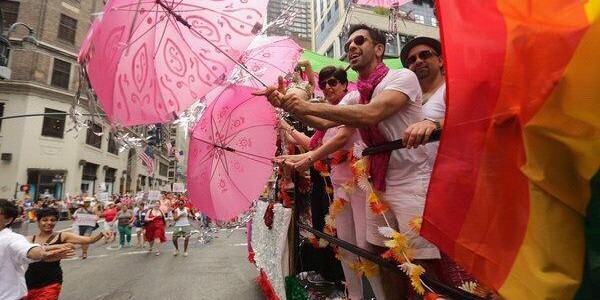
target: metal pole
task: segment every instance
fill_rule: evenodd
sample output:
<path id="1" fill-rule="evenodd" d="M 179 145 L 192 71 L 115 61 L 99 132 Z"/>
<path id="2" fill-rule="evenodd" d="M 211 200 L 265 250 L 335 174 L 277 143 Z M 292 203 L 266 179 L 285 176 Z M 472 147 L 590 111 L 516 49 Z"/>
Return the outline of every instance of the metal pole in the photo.
<path id="1" fill-rule="evenodd" d="M 26 114 L 18 115 L 4 116 L 0 116 L 0 120 L 29 117 L 44 116 L 57 116 L 68 115 L 70 114 L 66 112 L 62 113 L 46 113 Z M 106 115 L 104 115 L 100 114 L 100 115 L 89 113 L 83 113 L 82 116 L 95 116 L 106 117 Z"/>

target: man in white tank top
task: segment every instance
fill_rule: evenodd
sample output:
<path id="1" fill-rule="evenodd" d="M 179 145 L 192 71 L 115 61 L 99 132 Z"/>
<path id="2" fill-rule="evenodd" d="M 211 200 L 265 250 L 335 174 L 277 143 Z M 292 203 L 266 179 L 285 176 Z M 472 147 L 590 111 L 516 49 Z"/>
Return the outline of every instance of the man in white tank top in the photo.
<path id="1" fill-rule="evenodd" d="M 173 210 L 173 217 L 175 222 L 174 227 L 175 229 L 172 238 L 172 240 L 176 250 L 175 249 L 174 256 L 180 255 L 179 254 L 178 238 L 183 236 L 184 240 L 184 252 L 183 256 L 186 257 L 188 256 L 187 248 L 188 249 L 189 240 L 191 233 L 191 226 L 188 218 L 193 216 L 190 211 L 185 205 L 185 203 L 183 200 L 179 200 L 177 208 Z"/>
<path id="2" fill-rule="evenodd" d="M 400 58 L 404 66 L 412 71 L 416 74 L 423 93 L 422 102 L 424 119 L 411 125 L 405 130 L 406 142 L 407 148 L 415 148 L 423 144 L 429 158 L 430 168 L 432 168 L 437 152 L 439 142 L 435 142 L 427 143 L 432 132 L 436 129 L 441 129 L 444 119 L 446 107 L 445 102 L 445 92 L 446 86 L 442 70 L 443 64 L 441 53 L 441 45 L 439 41 L 435 39 L 427 37 L 417 37 L 404 46 L 401 52 Z"/>

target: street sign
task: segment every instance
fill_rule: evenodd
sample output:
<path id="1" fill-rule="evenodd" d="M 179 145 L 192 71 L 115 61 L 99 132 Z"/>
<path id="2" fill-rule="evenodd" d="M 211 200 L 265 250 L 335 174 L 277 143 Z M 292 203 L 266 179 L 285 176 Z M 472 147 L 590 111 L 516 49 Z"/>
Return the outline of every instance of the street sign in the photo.
<path id="1" fill-rule="evenodd" d="M 154 190 L 152 190 L 148 192 L 148 200 L 150 201 L 159 200 L 160 196 L 160 191 Z"/>
<path id="2" fill-rule="evenodd" d="M 184 183 L 173 183 L 172 186 L 172 191 L 175 192 L 180 193 L 184 193 L 186 191 Z"/>
<path id="3" fill-rule="evenodd" d="M 108 201 L 109 195 L 109 193 L 105 192 L 101 192 L 103 193 L 98 193 L 98 197 L 97 195 L 98 201 L 100 201 L 104 202 Z"/>

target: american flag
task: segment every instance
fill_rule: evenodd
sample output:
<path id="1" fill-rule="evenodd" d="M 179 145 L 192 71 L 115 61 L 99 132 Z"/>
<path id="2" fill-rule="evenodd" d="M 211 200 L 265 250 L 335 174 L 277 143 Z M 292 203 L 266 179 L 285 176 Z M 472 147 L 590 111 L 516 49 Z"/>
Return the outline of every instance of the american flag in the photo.
<path id="1" fill-rule="evenodd" d="M 151 147 L 147 146 L 144 151 L 138 154 L 139 159 L 141 159 L 143 164 L 146 166 L 147 171 L 149 174 L 153 173 L 154 165 L 154 159 L 155 159 L 153 151 Z"/>

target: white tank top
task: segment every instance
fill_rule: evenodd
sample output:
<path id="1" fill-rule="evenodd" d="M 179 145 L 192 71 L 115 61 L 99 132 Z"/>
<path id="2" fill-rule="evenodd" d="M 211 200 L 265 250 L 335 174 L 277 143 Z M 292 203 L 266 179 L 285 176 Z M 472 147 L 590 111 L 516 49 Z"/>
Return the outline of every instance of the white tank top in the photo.
<path id="1" fill-rule="evenodd" d="M 188 218 L 188 210 L 187 208 L 179 209 L 181 208 L 176 208 L 177 217 L 178 216 L 180 216 L 175 223 L 175 226 L 189 226 L 190 224 Z"/>

